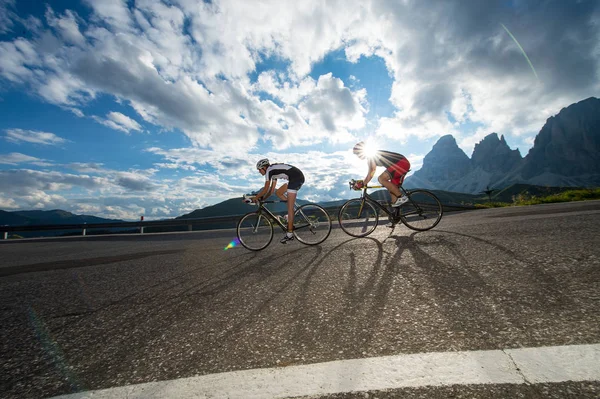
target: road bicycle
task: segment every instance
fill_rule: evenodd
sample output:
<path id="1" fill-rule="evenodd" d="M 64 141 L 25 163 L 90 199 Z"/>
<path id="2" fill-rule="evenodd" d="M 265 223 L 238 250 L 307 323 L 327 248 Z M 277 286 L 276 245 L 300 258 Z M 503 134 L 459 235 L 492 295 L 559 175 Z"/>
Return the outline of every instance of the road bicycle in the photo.
<path id="1" fill-rule="evenodd" d="M 367 193 L 367 189 L 385 188 L 382 186 L 363 186 L 361 197 L 349 200 L 341 207 L 338 216 L 339 224 L 343 231 L 354 237 L 364 237 L 372 233 L 378 225 L 379 217 L 378 209 L 387 215 L 388 220 L 392 223 L 392 227 L 401 222 L 409 228 L 418 231 L 425 231 L 433 228 L 439 223 L 443 215 L 443 209 L 439 200 L 432 192 L 422 189 L 406 190 L 400 185 L 399 189 L 409 199 L 399 207 L 389 207 L 388 201 L 379 201 Z M 352 190 L 354 188 L 356 181 L 352 179 L 349 183 Z"/>
<path id="2" fill-rule="evenodd" d="M 237 236 L 240 243 L 246 248 L 253 251 L 258 251 L 267 247 L 272 242 L 274 230 L 273 224 L 278 225 L 285 234 L 287 231 L 287 221 L 282 221 L 265 206 L 265 204 L 273 203 L 286 202 L 284 201 L 257 201 L 254 203 L 258 206 L 258 210 L 248 213 L 241 218 L 237 225 Z M 308 245 L 317 245 L 324 241 L 329 235 L 331 231 L 332 225 L 331 219 L 325 209 L 318 205 L 310 203 L 299 206 L 296 202 L 294 205 L 294 228 L 293 233 L 296 239 L 302 243 Z M 243 199 L 247 200 L 254 195 L 250 194 L 246 194 Z"/>

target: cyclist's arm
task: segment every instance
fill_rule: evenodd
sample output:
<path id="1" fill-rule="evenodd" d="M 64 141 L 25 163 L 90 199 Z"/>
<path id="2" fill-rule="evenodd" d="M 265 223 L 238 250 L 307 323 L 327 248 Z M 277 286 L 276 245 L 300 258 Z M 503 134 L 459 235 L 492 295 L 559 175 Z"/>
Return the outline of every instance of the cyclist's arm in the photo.
<path id="1" fill-rule="evenodd" d="M 261 200 L 269 197 L 273 191 L 273 185 L 274 187 L 276 181 L 274 179 L 273 181 L 267 180 L 264 187 L 260 189 L 260 191 L 256 194 L 256 198 L 257 200 Z"/>
<path id="2" fill-rule="evenodd" d="M 277 185 L 277 180 L 272 180 L 271 183 L 270 190 L 269 188 L 267 195 L 266 193 L 265 199 L 270 197 L 273 193 L 275 191 L 276 183 Z"/>
<path id="3" fill-rule="evenodd" d="M 365 186 L 370 182 L 374 175 L 376 170 L 376 165 L 374 159 L 368 159 L 368 165 L 369 169 L 367 175 L 367 176 L 363 181 L 363 183 Z"/>

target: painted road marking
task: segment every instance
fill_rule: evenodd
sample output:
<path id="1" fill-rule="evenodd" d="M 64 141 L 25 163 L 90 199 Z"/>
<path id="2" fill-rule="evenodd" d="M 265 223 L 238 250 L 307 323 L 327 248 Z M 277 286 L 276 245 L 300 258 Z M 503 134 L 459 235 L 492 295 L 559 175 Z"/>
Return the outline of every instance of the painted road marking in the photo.
<path id="1" fill-rule="evenodd" d="M 496 350 L 410 354 L 371 358 L 345 360 L 305 365 L 229 372 L 91 391 L 57 397 L 62 399 L 87 398 L 91 399 L 118 398 L 137 398 L 160 399 L 169 397 L 188 398 L 280 398 L 296 396 L 323 395 L 337 393 L 458 384 L 496 384 L 507 383 L 516 384 L 571 381 L 600 381 L 600 344 Z"/>

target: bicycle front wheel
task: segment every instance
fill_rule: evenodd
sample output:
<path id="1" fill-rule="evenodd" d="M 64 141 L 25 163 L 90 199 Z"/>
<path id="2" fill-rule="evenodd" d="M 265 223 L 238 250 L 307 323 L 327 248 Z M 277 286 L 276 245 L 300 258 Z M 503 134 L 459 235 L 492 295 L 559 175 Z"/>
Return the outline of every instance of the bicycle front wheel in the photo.
<path id="1" fill-rule="evenodd" d="M 372 233 L 378 225 L 378 214 L 376 208 L 368 201 L 361 199 L 351 199 L 342 206 L 339 212 L 338 218 L 340 226 L 344 232 L 354 237 L 364 237 Z"/>
<path id="2" fill-rule="evenodd" d="M 415 190 L 407 192 L 409 200 L 401 206 L 399 215 L 402 222 L 411 229 L 418 231 L 425 231 L 433 228 L 439 223 L 443 215 L 443 208 L 438 198 L 431 192 L 424 190 Z"/>
<path id="3" fill-rule="evenodd" d="M 273 227 L 271 222 L 268 217 L 259 212 L 252 212 L 243 216 L 238 223 L 237 228 L 237 236 L 240 243 L 246 248 L 253 251 L 258 251 L 267 247 L 273 239 Z"/>
<path id="4" fill-rule="evenodd" d="M 324 241 L 330 234 L 332 225 L 331 220 L 325 209 L 318 205 L 314 204 L 304 204 L 295 211 L 294 218 L 294 234 L 297 240 L 307 245 L 315 245 Z"/>

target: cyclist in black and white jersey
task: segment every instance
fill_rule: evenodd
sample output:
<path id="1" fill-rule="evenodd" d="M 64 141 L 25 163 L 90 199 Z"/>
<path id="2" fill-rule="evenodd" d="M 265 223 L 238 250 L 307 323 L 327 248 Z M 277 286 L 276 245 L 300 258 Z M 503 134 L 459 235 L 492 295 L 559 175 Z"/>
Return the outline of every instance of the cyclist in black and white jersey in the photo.
<path id="1" fill-rule="evenodd" d="M 276 195 L 282 200 L 287 202 L 288 217 L 287 226 L 287 234 L 279 241 L 284 244 L 294 239 L 293 232 L 294 205 L 297 196 L 297 192 L 305 182 L 304 176 L 301 170 L 294 166 L 282 163 L 277 163 L 271 164 L 268 159 L 260 159 L 256 166 L 258 170 L 266 179 L 264 187 L 256 194 L 255 198 L 259 200 L 265 199 L 274 193 L 278 178 L 289 182 L 284 184 L 276 191 Z"/>

